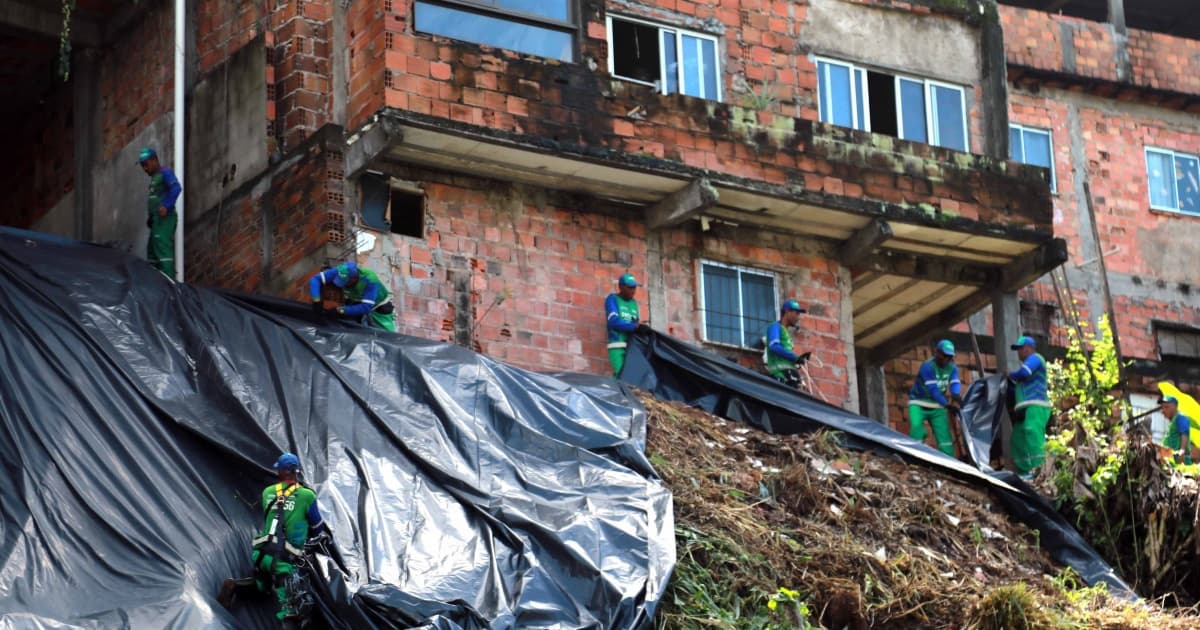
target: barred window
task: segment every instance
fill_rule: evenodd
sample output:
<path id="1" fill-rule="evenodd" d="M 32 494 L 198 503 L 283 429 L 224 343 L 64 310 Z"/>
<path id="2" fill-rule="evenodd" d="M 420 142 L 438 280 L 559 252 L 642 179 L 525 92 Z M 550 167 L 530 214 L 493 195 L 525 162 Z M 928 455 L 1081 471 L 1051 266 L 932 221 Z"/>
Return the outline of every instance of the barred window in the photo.
<path id="1" fill-rule="evenodd" d="M 701 296 L 704 341 L 744 347 L 753 347 L 765 333 L 768 326 L 776 319 L 777 303 L 776 276 L 770 272 L 707 261 L 702 261 L 700 273 Z"/>

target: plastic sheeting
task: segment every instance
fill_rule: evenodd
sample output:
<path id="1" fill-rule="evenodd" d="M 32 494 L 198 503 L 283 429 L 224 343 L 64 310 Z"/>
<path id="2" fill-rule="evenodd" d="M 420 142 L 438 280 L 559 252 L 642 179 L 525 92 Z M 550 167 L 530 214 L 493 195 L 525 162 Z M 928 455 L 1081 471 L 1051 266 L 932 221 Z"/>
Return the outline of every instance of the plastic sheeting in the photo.
<path id="1" fill-rule="evenodd" d="M 0 628 L 263 628 L 275 625 L 272 600 L 226 612 L 214 600 L 222 578 L 249 574 L 249 542 L 261 525 L 258 503 L 263 487 L 274 480 L 270 465 L 284 449 L 298 453 L 334 534 L 340 562 L 319 557 L 319 603 L 334 628 L 638 628 L 648 624 L 675 561 L 671 496 L 644 457 L 644 410 L 610 378 L 541 375 L 507 366 L 460 348 L 336 323 L 315 324 L 296 303 L 224 294 L 173 283 L 141 261 L 110 249 L 11 230 L 0 230 L 0 582 Z"/>
<path id="2" fill-rule="evenodd" d="M 679 340 L 653 333 L 634 337 L 620 380 L 654 393 L 660 398 L 685 402 L 720 416 L 747 423 L 772 433 L 793 434 L 826 428 L 844 432 L 851 446 L 899 456 L 907 461 L 940 470 L 959 479 L 990 490 L 1012 517 L 1039 531 L 1041 544 L 1057 562 L 1074 568 L 1089 584 L 1106 583 L 1111 592 L 1135 598 L 1132 591 L 1069 523 L 1055 509 L 1014 474 L 1007 472 L 984 472 L 865 417 L 854 414 L 812 398 L 770 378 Z M 972 433 L 971 454 L 982 453 L 982 461 L 987 462 L 992 424 L 1003 408 L 1004 394 L 1001 376 L 976 383 L 966 393 L 963 415 L 974 432 L 976 422 L 987 426 L 989 433 Z"/>

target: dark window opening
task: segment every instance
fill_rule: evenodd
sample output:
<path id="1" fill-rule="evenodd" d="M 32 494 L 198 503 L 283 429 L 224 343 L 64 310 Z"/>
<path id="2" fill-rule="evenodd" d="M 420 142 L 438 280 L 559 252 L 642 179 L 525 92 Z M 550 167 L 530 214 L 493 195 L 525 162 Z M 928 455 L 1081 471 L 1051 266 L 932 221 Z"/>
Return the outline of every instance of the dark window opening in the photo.
<path id="1" fill-rule="evenodd" d="M 424 238 L 425 198 L 423 194 L 393 188 L 390 195 L 390 209 L 391 229 L 393 233 L 419 238 Z"/>
<path id="2" fill-rule="evenodd" d="M 1040 347 L 1044 347 L 1049 344 L 1056 310 L 1052 305 L 1033 302 L 1020 301 L 1020 318 L 1021 328 L 1024 334 L 1034 338 Z"/>
<path id="3" fill-rule="evenodd" d="M 380 174 L 368 173 L 361 178 L 362 204 L 361 212 L 363 224 L 370 228 L 418 238 L 424 238 L 425 197 L 423 193 L 417 191 L 391 187 L 388 179 Z"/>
<path id="4" fill-rule="evenodd" d="M 661 61 L 659 39 L 659 31 L 657 27 L 613 19 L 612 24 L 612 49 L 609 54 L 613 54 L 614 74 L 621 77 L 656 84 L 660 81 Z"/>
<path id="5" fill-rule="evenodd" d="M 1163 359 L 1173 358 L 1194 362 L 1200 360 L 1200 330 L 1166 327 L 1156 325 L 1155 330 L 1160 354 Z"/>
<path id="6" fill-rule="evenodd" d="M 868 72 L 867 77 L 870 111 L 870 128 L 873 132 L 898 137 L 899 133 L 896 116 L 895 76 L 877 72 Z"/>

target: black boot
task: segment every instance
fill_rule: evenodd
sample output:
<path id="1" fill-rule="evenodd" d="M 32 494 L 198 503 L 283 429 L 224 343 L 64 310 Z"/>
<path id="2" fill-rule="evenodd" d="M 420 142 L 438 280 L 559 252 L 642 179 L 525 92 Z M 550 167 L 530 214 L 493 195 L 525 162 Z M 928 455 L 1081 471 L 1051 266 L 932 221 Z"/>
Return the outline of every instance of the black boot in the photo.
<path id="1" fill-rule="evenodd" d="M 227 609 L 231 609 L 236 602 L 239 595 L 257 591 L 256 581 L 252 576 L 248 578 L 232 579 L 226 579 L 223 583 L 217 599 L 222 606 Z"/>

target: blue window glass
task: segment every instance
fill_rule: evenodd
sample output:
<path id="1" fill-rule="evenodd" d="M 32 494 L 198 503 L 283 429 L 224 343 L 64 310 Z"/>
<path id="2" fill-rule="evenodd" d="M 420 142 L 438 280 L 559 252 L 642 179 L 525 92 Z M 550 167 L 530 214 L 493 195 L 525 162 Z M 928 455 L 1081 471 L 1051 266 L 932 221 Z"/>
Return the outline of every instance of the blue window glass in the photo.
<path id="1" fill-rule="evenodd" d="M 679 92 L 678 81 L 678 56 L 676 35 L 674 31 L 662 30 L 662 49 L 664 57 L 666 71 L 664 93 L 670 94 Z"/>
<path id="2" fill-rule="evenodd" d="M 734 345 L 739 345 L 742 338 L 739 303 L 738 270 L 713 265 L 703 264 L 702 275 L 704 295 L 705 327 L 705 339 L 709 341 Z"/>
<path id="3" fill-rule="evenodd" d="M 961 151 L 967 151 L 967 144 L 965 124 L 965 114 L 963 104 L 963 94 L 960 89 L 938 85 L 931 85 L 930 90 L 933 109 L 931 119 L 934 127 L 935 141 L 936 145 Z"/>
<path id="4" fill-rule="evenodd" d="M 1024 162 L 1024 154 L 1022 142 L 1022 133 L 1020 128 L 1014 126 L 1010 126 L 1010 136 L 1009 140 L 1010 144 L 1010 159 L 1019 162 Z"/>
<path id="5" fill-rule="evenodd" d="M 752 347 L 766 332 L 767 327 L 776 319 L 775 306 L 775 294 L 774 277 L 741 272 L 742 292 L 743 347 Z"/>
<path id="6" fill-rule="evenodd" d="M 703 75 L 704 97 L 710 99 L 716 99 L 719 93 L 718 86 L 718 77 L 716 71 L 717 66 L 716 61 L 716 46 L 713 40 L 705 39 L 701 39 L 701 59 L 704 67 Z"/>
<path id="7" fill-rule="evenodd" d="M 1049 169 L 1051 189 L 1056 190 L 1055 176 L 1053 166 L 1052 146 L 1050 132 L 1045 130 L 1024 127 L 1017 125 L 1010 125 L 1010 156 L 1013 160 Z"/>
<path id="8" fill-rule="evenodd" d="M 923 82 L 900 78 L 899 81 L 900 93 L 899 97 L 901 114 L 900 134 L 903 139 L 924 142 L 928 141 L 926 129 L 925 90 Z"/>
<path id="9" fill-rule="evenodd" d="M 1175 167 L 1175 178 L 1178 209 L 1183 212 L 1194 214 L 1200 214 L 1200 162 L 1195 157 L 1176 154 L 1174 159 Z"/>
<path id="10" fill-rule="evenodd" d="M 570 32 L 511 21 L 498 17 L 460 10 L 430 3 L 418 1 L 415 5 L 415 27 L 418 31 L 564 61 L 571 61 L 573 57 L 573 38 Z"/>
<path id="11" fill-rule="evenodd" d="M 1154 151 L 1147 151 L 1146 156 L 1149 192 L 1151 206 L 1164 209 L 1177 209 L 1175 189 L 1173 156 L 1169 153 Z"/>
<path id="12" fill-rule="evenodd" d="M 571 18 L 569 0 L 480 0 L 480 4 L 489 5 L 504 9 L 541 16 L 566 22 Z"/>
<path id="13" fill-rule="evenodd" d="M 851 69 L 847 66 L 820 61 L 818 65 L 819 114 L 821 121 L 841 126 L 853 127 L 853 113 L 851 107 Z"/>
<path id="14" fill-rule="evenodd" d="M 692 96 L 702 97 L 702 57 L 698 38 L 684 35 L 682 41 L 683 93 Z"/>

